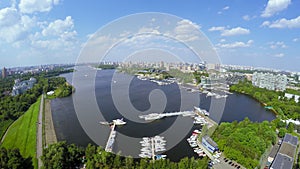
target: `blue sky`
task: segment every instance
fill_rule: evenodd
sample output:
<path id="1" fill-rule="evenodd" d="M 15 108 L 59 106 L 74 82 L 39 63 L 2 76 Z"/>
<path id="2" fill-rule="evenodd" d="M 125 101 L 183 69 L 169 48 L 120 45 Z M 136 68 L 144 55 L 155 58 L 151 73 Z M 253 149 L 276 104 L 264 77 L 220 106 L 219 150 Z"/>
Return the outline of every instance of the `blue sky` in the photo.
<path id="1" fill-rule="evenodd" d="M 80 50 L 90 36 L 102 27 L 112 21 L 124 16 L 137 13 L 148 12 L 159 12 L 172 14 L 190 21 L 202 31 L 216 48 L 222 63 L 265 67 L 296 71 L 300 71 L 300 0 L 258 0 L 252 1 L 228 0 L 214 0 L 205 2 L 196 0 L 190 1 L 167 0 L 163 1 L 159 0 L 123 0 L 118 1 L 114 0 L 108 1 L 89 0 L 85 1 L 55 0 L 12 0 L 10 1 L 0 1 L 0 67 L 9 67 L 55 63 L 66 63 L 75 62 Z"/>

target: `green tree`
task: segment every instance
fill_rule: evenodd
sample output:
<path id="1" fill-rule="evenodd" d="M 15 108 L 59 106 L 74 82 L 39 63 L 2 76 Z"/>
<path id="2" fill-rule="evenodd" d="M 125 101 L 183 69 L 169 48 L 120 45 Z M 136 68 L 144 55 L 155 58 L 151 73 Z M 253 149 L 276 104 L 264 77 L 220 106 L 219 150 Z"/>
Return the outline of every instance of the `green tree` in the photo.
<path id="1" fill-rule="evenodd" d="M 287 131 L 286 128 L 280 128 L 278 134 L 279 137 L 282 138 L 283 138 Z"/>
<path id="2" fill-rule="evenodd" d="M 295 124 L 290 122 L 287 127 L 287 132 L 292 133 L 295 129 Z"/>

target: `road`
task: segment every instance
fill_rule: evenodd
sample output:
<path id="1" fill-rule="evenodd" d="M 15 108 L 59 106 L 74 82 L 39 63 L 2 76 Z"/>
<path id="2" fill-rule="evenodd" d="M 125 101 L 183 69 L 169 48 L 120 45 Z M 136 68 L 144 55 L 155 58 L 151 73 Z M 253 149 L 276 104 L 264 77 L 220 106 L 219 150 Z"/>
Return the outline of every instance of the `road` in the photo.
<path id="1" fill-rule="evenodd" d="M 41 157 L 43 152 L 42 135 L 43 118 L 43 114 L 44 100 L 44 95 L 42 95 L 41 98 L 39 113 L 38 117 L 38 121 L 37 126 L 38 124 L 37 131 L 37 137 L 36 144 L 37 142 L 36 147 L 37 145 L 36 150 L 36 156 L 38 160 L 38 168 L 41 168 L 42 166 L 42 161 L 40 157 Z"/>

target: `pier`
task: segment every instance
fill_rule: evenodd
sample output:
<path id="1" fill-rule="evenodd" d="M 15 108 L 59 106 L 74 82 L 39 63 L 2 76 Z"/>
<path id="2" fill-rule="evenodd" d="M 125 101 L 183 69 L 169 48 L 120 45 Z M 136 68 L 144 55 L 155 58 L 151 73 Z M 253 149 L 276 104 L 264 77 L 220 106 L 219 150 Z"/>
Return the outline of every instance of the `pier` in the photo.
<path id="1" fill-rule="evenodd" d="M 116 119 L 111 122 L 101 121 L 98 123 L 104 125 L 109 125 L 111 128 L 111 132 L 110 132 L 108 140 L 105 147 L 105 151 L 108 152 L 112 152 L 114 142 L 115 142 L 116 133 L 115 129 L 116 125 L 125 125 L 126 123 L 123 119 L 123 118 L 119 119 Z"/>
<path id="2" fill-rule="evenodd" d="M 165 155 L 157 155 L 154 153 L 166 151 L 165 144 L 166 146 L 166 140 L 165 142 L 164 137 L 160 136 L 155 136 L 153 137 L 143 137 L 143 139 L 144 140 L 140 141 L 142 147 L 141 149 L 141 153 L 139 155 L 140 157 L 145 158 L 151 158 L 154 162 L 155 158 L 156 157 L 160 157 L 158 158 L 163 159 L 167 156 Z"/>
<path id="3" fill-rule="evenodd" d="M 152 154 L 152 159 L 154 162 L 155 158 L 154 145 L 154 138 L 152 136 L 151 140 Z"/>
<path id="4" fill-rule="evenodd" d="M 185 116 L 194 116 L 195 114 L 195 112 L 193 111 L 181 111 L 183 112 L 178 112 L 162 113 L 153 113 L 146 115 L 140 115 L 139 118 L 144 119 L 147 121 L 153 120 L 157 120 L 165 117 L 178 116 L 180 115 Z"/>
<path id="5" fill-rule="evenodd" d="M 106 144 L 105 151 L 108 152 L 112 152 L 114 141 L 115 143 L 116 131 L 114 130 L 116 125 L 114 122 L 111 126 L 111 130 L 108 140 Z"/>

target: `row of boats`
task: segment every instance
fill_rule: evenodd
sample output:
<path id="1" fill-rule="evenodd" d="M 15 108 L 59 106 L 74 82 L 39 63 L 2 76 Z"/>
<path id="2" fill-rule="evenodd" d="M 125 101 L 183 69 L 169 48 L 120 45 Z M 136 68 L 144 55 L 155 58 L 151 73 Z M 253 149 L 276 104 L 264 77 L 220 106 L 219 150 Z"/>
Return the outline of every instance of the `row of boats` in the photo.
<path id="1" fill-rule="evenodd" d="M 210 92 L 208 92 L 206 96 L 207 97 L 215 97 L 216 99 L 225 98 L 229 96 L 225 94 L 226 95 L 221 95 L 216 93 Z"/>
<path id="2" fill-rule="evenodd" d="M 202 150 L 199 146 L 198 148 L 197 139 L 199 133 L 200 135 L 201 131 L 197 130 L 194 130 L 192 134 L 187 140 L 189 144 L 193 149 L 195 153 L 199 155 L 201 157 L 205 157 L 206 155 L 203 150 L 203 148 Z"/>
<path id="3" fill-rule="evenodd" d="M 137 76 L 137 78 L 144 81 L 146 80 L 150 80 L 150 81 L 155 83 L 159 85 L 168 85 L 176 82 L 176 79 L 172 78 L 160 80 L 158 80 L 154 78 L 149 77 Z"/>
<path id="4" fill-rule="evenodd" d="M 200 125 L 204 125 L 208 123 L 205 119 L 205 118 L 200 116 L 196 116 L 195 118 L 194 116 L 194 122 L 193 123 L 197 125 L 200 124 Z"/>
<path id="5" fill-rule="evenodd" d="M 204 109 L 202 109 L 198 107 L 194 106 L 194 111 L 199 113 L 205 116 L 209 116 L 210 115 L 208 111 Z"/>
<path id="6" fill-rule="evenodd" d="M 111 122 L 104 122 L 100 121 L 99 123 L 105 125 L 113 125 L 111 124 L 120 125 L 124 125 L 128 122 L 125 122 L 123 118 L 119 119 L 115 119 Z"/>
<path id="7" fill-rule="evenodd" d="M 196 113 L 199 113 L 205 116 L 209 116 L 210 115 L 208 111 L 204 109 L 199 108 L 194 106 L 194 110 L 192 111 L 184 111 L 178 112 L 162 113 L 152 113 L 145 115 L 139 115 L 139 118 L 144 119 L 147 121 L 149 121 L 161 119 L 165 117 L 178 116 L 180 115 L 184 117 L 188 116 L 192 116 L 193 117 L 197 115 Z"/>
<path id="8" fill-rule="evenodd" d="M 154 157 L 156 159 L 165 159 L 166 157 L 166 155 L 155 155 L 155 153 L 160 152 L 166 151 L 165 145 L 166 147 L 166 141 L 163 136 L 156 136 L 154 137 L 143 137 L 141 141 L 140 142 L 142 147 L 141 149 L 141 153 L 138 155 L 142 158 L 150 158 Z"/>

